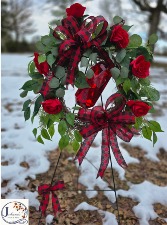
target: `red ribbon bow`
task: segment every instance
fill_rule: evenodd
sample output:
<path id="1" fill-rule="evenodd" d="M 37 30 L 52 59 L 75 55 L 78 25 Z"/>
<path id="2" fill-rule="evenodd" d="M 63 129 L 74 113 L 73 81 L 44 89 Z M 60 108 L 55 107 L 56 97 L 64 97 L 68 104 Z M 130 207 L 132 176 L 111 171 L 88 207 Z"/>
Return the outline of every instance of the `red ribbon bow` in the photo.
<path id="1" fill-rule="evenodd" d="M 62 66 L 68 64 L 66 83 L 68 84 L 72 84 L 73 85 L 75 77 L 74 78 L 75 71 L 77 67 L 81 57 L 84 51 L 92 46 L 95 46 L 98 51 L 100 57 L 105 60 L 105 62 L 109 67 L 114 65 L 112 61 L 109 57 L 107 52 L 103 49 L 100 46 L 107 36 L 107 30 L 108 22 L 101 16 L 94 17 L 92 16 L 89 17 L 83 21 L 82 25 L 79 25 L 79 24 L 75 18 L 71 16 L 68 16 L 68 17 L 62 20 L 62 25 L 56 27 L 54 31 L 54 36 L 59 39 L 61 39 L 64 41 L 60 44 L 59 51 L 59 58 L 57 62 L 57 65 L 61 65 Z M 102 23 L 103 23 L 103 25 L 101 31 L 94 37 L 97 26 Z"/>
<path id="2" fill-rule="evenodd" d="M 47 184 L 44 184 L 38 187 L 38 191 L 39 195 L 42 195 L 42 198 L 40 206 L 40 210 L 41 210 L 43 215 L 47 214 L 46 213 L 46 210 L 48 206 L 49 200 L 49 196 L 51 192 L 52 194 L 52 206 L 55 216 L 58 211 L 61 211 L 60 205 L 57 195 L 53 192 L 57 190 L 62 190 L 64 187 L 64 181 L 59 181 L 53 186 L 51 186 Z"/>
<path id="3" fill-rule="evenodd" d="M 96 106 L 91 109 L 80 109 L 78 115 L 79 119 L 85 122 L 89 122 L 88 126 L 81 129 L 80 133 L 85 139 L 80 148 L 76 156 L 80 164 L 81 164 L 90 147 L 96 136 L 98 132 L 102 130 L 102 148 L 101 163 L 100 168 L 98 172 L 97 177 L 102 177 L 108 165 L 110 157 L 110 145 L 114 155 L 118 163 L 121 167 L 125 168 L 127 165 L 121 153 L 118 145 L 116 136 L 117 136 L 126 142 L 130 142 L 130 141 L 134 134 L 138 134 L 136 130 L 128 128 L 127 125 L 134 124 L 135 122 L 135 116 L 130 112 L 122 111 L 126 103 L 126 99 L 121 94 L 117 93 L 109 97 L 106 103 L 105 109 L 101 106 Z M 108 109 L 106 108 L 114 101 L 115 106 Z"/>

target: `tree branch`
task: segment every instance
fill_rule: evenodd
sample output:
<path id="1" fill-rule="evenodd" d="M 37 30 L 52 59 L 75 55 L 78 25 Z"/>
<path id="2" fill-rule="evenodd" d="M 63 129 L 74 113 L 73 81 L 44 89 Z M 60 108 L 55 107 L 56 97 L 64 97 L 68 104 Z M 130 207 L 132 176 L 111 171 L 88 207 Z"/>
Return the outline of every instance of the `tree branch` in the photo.
<path id="1" fill-rule="evenodd" d="M 143 11 L 151 11 L 152 8 L 151 8 L 146 0 L 144 0 L 144 6 L 140 0 L 132 0 L 138 7 L 139 5 L 139 8 Z"/>

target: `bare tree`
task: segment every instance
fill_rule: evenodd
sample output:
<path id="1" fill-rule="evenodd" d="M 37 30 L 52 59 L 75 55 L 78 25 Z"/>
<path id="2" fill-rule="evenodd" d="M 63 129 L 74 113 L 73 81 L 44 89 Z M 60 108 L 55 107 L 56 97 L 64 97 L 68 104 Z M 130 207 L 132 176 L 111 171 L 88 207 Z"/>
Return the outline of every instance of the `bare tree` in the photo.
<path id="1" fill-rule="evenodd" d="M 32 4 L 31 0 L 8 0 L 8 11 L 9 17 L 10 31 L 13 33 L 15 42 L 18 43 L 20 39 L 24 39 L 24 37 L 26 34 L 30 34 L 34 32 L 35 32 L 35 30 L 33 26 L 33 22 L 31 17 L 32 13 Z"/>
<path id="2" fill-rule="evenodd" d="M 149 14 L 148 23 L 149 21 L 149 29 L 148 34 L 149 36 L 154 33 L 158 33 L 158 32 L 164 36 L 164 32 L 159 28 L 160 20 L 161 22 L 161 17 L 163 13 L 167 14 L 167 0 L 158 0 L 155 2 L 148 0 L 132 0 L 140 9 L 141 11 L 148 12 Z"/>

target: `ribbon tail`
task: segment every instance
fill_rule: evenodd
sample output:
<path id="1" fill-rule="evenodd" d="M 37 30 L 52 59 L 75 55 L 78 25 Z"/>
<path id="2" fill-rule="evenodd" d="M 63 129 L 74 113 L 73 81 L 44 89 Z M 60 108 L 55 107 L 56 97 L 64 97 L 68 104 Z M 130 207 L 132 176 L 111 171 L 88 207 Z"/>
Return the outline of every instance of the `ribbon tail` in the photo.
<path id="1" fill-rule="evenodd" d="M 69 63 L 67 75 L 66 82 L 67 86 L 69 84 L 73 85 L 74 84 L 75 76 L 75 71 L 77 67 L 80 60 L 81 51 L 80 47 L 75 51 L 73 51 L 73 53 L 70 57 L 70 61 Z"/>
<path id="2" fill-rule="evenodd" d="M 127 166 L 127 165 L 123 157 L 118 145 L 117 138 L 114 132 L 110 129 L 110 145 L 112 149 L 114 156 L 117 162 L 122 168 L 126 168 Z"/>
<path id="3" fill-rule="evenodd" d="M 58 211 L 61 212 L 61 209 L 59 201 L 57 195 L 52 192 L 52 206 L 55 217 Z"/>
<path id="4" fill-rule="evenodd" d="M 97 134 L 98 133 L 95 133 L 85 139 L 80 148 L 75 158 L 76 159 L 78 159 L 79 163 L 80 166 L 89 149 L 92 144 L 92 143 L 94 140 Z"/>
<path id="5" fill-rule="evenodd" d="M 102 147 L 101 162 L 100 168 L 97 175 L 97 179 L 100 176 L 102 178 L 107 167 L 109 162 L 110 154 L 109 136 L 109 133 L 108 128 L 106 128 L 102 130 Z"/>
<path id="6" fill-rule="evenodd" d="M 42 199 L 42 200 L 40 204 L 40 209 L 42 213 L 43 216 L 45 216 L 47 207 L 48 207 L 49 199 L 49 193 L 44 193 Z"/>

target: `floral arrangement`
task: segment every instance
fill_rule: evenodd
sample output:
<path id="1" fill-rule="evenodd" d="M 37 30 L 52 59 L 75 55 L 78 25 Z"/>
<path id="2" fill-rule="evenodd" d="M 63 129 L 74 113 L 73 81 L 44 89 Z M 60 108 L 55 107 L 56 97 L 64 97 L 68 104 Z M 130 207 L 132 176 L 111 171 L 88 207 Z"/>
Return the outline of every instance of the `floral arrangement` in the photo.
<path id="1" fill-rule="evenodd" d="M 158 91 L 152 86 L 149 78 L 150 74 L 150 63 L 153 59 L 153 55 L 151 51 L 152 45 L 156 43 L 157 37 L 155 34 L 151 35 L 145 45 L 142 45 L 142 38 L 136 34 L 130 35 L 128 32 L 132 26 L 126 25 L 124 20 L 118 16 L 114 16 L 112 26 L 110 26 L 103 16 L 93 16 L 83 15 L 86 8 L 77 2 L 66 9 L 67 16 L 60 21 L 57 21 L 57 26 L 53 30 L 50 26 L 50 34 L 41 37 L 41 40 L 37 42 L 36 46 L 39 51 L 34 53 L 34 59 L 28 64 L 28 72 L 31 79 L 26 82 L 22 87 L 23 91 L 19 96 L 26 97 L 29 91 L 33 91 L 36 96 L 33 100 L 28 99 L 24 103 L 23 108 L 25 120 L 31 119 L 32 123 L 35 116 L 39 116 L 39 127 L 33 129 L 33 133 L 39 143 L 44 144 L 44 139 L 52 140 L 55 130 L 55 125 L 58 126 L 58 131 L 61 136 L 59 143 L 60 150 L 70 145 L 74 148 L 72 149 L 77 153 L 76 157 L 81 165 L 83 160 L 98 132 L 102 130 L 102 148 L 101 163 L 98 176 L 102 177 L 108 164 L 110 155 L 110 146 L 116 159 L 120 166 L 126 167 L 126 163 L 119 149 L 117 141 L 117 136 L 128 143 L 134 135 L 141 135 L 155 144 L 157 140 L 156 132 L 162 132 L 161 128 L 158 122 L 146 119 L 146 115 L 154 112 L 153 101 L 158 101 L 160 96 Z M 105 105 L 97 106 L 96 103 L 110 79 L 114 82 L 117 89 L 117 93 L 109 93 L 107 101 Z M 68 92 L 69 85 L 77 89 L 75 94 L 76 104 L 71 108 L 67 107 L 64 97 Z"/>

